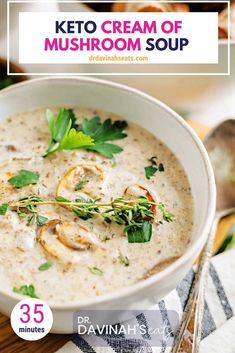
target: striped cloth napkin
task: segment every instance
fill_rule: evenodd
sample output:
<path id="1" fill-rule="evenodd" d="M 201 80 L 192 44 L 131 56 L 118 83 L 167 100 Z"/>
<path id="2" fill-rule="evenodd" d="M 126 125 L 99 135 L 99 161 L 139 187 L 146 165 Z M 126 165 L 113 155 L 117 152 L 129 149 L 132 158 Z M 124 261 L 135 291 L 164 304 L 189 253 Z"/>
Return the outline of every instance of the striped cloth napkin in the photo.
<path id="1" fill-rule="evenodd" d="M 235 353 L 235 279 L 234 275 L 235 265 L 235 247 L 212 258 L 210 265 L 208 280 L 205 298 L 205 306 L 204 310 L 202 340 L 200 347 L 200 353 Z M 127 338 L 124 334 L 120 336 L 97 335 L 93 334 L 79 336 L 75 334 L 72 340 L 68 342 L 61 348 L 56 353 L 132 353 L 169 353 L 172 348 L 167 346 L 155 347 L 151 347 L 151 335 L 136 335 L 134 339 Z M 176 310 L 180 318 L 181 317 L 188 297 L 192 280 L 195 272 L 191 270 L 175 290 L 157 304 L 153 309 L 159 310 L 163 321 L 169 320 L 167 310 Z M 144 317 L 145 322 L 148 326 L 148 318 Z M 131 320 L 139 321 L 138 317 Z M 182 350 L 182 353 L 186 353 L 186 351 Z M 190 341 L 190 334 L 188 338 Z"/>

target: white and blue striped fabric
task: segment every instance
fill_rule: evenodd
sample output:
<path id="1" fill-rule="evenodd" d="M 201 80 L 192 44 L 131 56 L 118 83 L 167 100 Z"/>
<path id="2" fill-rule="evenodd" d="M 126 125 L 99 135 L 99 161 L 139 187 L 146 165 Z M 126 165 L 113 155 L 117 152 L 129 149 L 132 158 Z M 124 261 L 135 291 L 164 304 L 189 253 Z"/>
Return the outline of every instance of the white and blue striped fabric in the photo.
<path id="1" fill-rule="evenodd" d="M 204 314 L 202 326 L 203 330 L 200 348 L 200 353 L 235 353 L 235 274 L 235 248 L 212 258 L 206 291 Z M 72 339 L 56 352 L 59 353 L 156 353 L 170 353 L 171 347 L 164 346 L 164 342 L 161 347 L 151 347 L 151 336 L 147 334 L 136 336 L 132 339 L 128 338 L 123 334 L 118 336 L 88 334 L 90 335 L 74 335 Z M 187 299 L 194 273 L 192 269 L 175 290 L 157 304 L 153 309 L 160 310 L 163 321 L 169 321 L 168 314 L 168 310 L 176 310 L 181 318 Z M 137 322 L 144 321 L 148 326 L 148 317 L 144 314 L 132 319 Z"/>

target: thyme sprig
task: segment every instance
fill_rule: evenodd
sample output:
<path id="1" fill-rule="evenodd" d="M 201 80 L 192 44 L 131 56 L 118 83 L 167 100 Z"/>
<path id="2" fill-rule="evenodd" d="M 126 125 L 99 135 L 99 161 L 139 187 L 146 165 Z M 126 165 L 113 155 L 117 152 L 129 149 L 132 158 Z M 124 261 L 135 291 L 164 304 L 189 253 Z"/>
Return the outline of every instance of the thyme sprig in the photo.
<path id="1" fill-rule="evenodd" d="M 131 243 L 141 243 L 150 241 L 152 233 L 152 224 L 155 220 L 155 216 L 151 206 L 158 205 L 154 202 L 149 201 L 149 199 L 143 196 L 139 196 L 134 200 L 129 200 L 122 198 L 117 198 L 111 201 L 112 202 L 103 203 L 98 200 L 80 198 L 72 201 L 59 196 L 54 200 L 42 200 L 40 197 L 33 195 L 21 199 L 15 203 L 10 203 L 10 208 L 16 209 L 19 216 L 25 215 L 28 217 L 37 217 L 37 206 L 42 205 L 55 205 L 64 206 L 76 214 L 80 218 L 85 220 L 98 216 L 102 217 L 105 222 L 109 223 L 114 222 L 120 225 L 124 226 L 124 232 L 128 237 L 128 241 Z M 172 217 L 165 219 L 168 222 L 173 220 L 173 216 L 171 213 Z M 164 204 L 160 204 L 160 208 L 162 208 Z"/>
<path id="2" fill-rule="evenodd" d="M 35 195 L 31 195 L 26 197 L 19 199 L 18 203 L 13 206 L 10 203 L 10 207 L 15 208 L 19 218 L 25 220 L 27 225 L 35 225 L 33 224 L 41 225 L 45 224 L 47 222 L 47 218 L 42 216 L 38 215 L 37 208 L 38 203 L 43 201 L 39 196 Z"/>
<path id="3" fill-rule="evenodd" d="M 173 213 L 169 212 L 166 208 L 166 205 L 161 202 L 161 203 L 158 204 L 158 209 L 161 211 L 163 220 L 169 223 L 173 221 L 175 217 Z"/>

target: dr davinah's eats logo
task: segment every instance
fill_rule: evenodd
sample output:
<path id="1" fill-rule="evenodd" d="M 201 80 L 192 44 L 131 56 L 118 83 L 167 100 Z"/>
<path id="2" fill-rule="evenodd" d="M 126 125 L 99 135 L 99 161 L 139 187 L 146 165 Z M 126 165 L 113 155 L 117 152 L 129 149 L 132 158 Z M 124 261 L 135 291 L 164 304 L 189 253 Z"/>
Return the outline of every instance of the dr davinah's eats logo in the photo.
<path id="1" fill-rule="evenodd" d="M 127 340 L 129 345 L 132 340 L 142 340 L 144 339 L 150 343 L 152 347 L 157 346 L 166 345 L 171 346 L 174 338 L 174 333 L 178 326 L 179 321 L 178 314 L 174 311 L 168 311 L 165 317 L 163 319 L 161 312 L 157 310 L 147 310 L 142 312 L 126 311 L 97 310 L 95 311 L 84 311 L 74 314 L 74 326 L 79 335 L 95 335 L 104 339 L 104 346 L 105 344 L 105 339 L 112 337 L 112 340 L 120 340 L 120 338 Z M 98 340 L 100 341 L 96 343 L 102 346 L 102 340 Z M 114 324 L 117 320 L 124 323 Z"/>

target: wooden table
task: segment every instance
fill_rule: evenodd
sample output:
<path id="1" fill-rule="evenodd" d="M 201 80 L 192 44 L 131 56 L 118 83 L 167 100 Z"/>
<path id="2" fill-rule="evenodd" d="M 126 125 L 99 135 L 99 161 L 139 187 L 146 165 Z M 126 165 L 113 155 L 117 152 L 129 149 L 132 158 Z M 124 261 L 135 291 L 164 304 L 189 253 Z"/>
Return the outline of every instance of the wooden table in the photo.
<path id="1" fill-rule="evenodd" d="M 53 353 L 65 344 L 71 337 L 71 335 L 60 335 L 50 334 L 45 337 L 41 340 L 32 342 L 26 341 L 20 338 L 14 333 L 12 329 L 8 318 L 1 314 L 0 315 L 0 352 L 3 353 Z"/>

